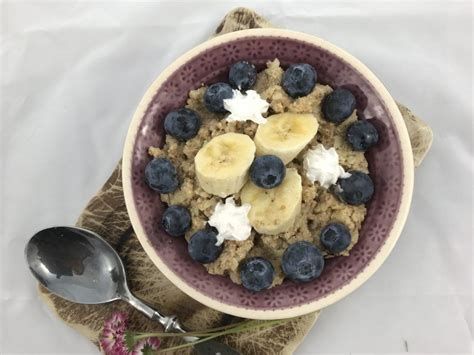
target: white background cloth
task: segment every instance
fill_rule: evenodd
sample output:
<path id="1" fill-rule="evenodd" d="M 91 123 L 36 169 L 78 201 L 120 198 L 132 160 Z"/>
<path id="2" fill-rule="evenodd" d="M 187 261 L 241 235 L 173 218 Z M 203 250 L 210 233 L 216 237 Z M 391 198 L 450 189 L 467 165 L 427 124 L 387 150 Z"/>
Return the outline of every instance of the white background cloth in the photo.
<path id="1" fill-rule="evenodd" d="M 208 38 L 227 11 L 236 6 L 251 6 L 278 26 L 320 36 L 349 51 L 375 72 L 395 98 L 406 105 L 430 124 L 436 134 L 430 154 L 417 171 L 411 212 L 402 235 L 390 257 L 370 280 L 348 297 L 323 311 L 317 323 L 296 353 L 301 354 L 339 353 L 429 353 L 470 353 L 473 339 L 472 308 L 472 199 L 473 195 L 472 92 L 472 4 L 468 1 L 262 1 L 237 1 L 184 1 L 124 2 L 64 1 L 60 2 L 14 1 L 2 3 L 1 72 L 1 244 L 1 352 L 6 354 L 21 353 L 98 353 L 93 345 L 55 318 L 37 298 L 35 283 L 24 262 L 23 249 L 28 238 L 37 230 L 54 225 L 72 225 L 87 202 L 109 175 L 120 157 L 129 121 L 141 96 L 156 76 L 179 55 Z"/>

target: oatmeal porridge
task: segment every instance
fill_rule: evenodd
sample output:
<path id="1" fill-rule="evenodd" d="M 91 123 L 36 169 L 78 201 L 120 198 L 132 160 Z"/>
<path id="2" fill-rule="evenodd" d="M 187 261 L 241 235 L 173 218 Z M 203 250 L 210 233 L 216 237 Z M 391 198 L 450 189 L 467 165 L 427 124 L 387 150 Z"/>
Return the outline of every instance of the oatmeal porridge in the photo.
<path id="1" fill-rule="evenodd" d="M 154 189 L 161 192 L 161 200 L 169 206 L 182 206 L 186 210 L 185 217 L 173 210 L 163 217 L 163 226 L 166 231 L 187 227 L 182 232 L 188 242 L 199 232 L 211 231 L 214 235 L 220 235 L 218 245 L 202 259 L 190 250 L 191 257 L 201 262 L 210 274 L 224 275 L 254 291 L 281 284 L 286 277 L 303 282 L 318 277 L 324 264 L 322 259 L 337 256 L 347 256 L 359 237 L 359 233 L 366 214 L 365 204 L 373 194 L 367 162 L 362 149 L 357 149 L 354 142 L 368 141 L 366 132 L 352 127 L 359 121 L 349 94 L 318 83 L 306 85 L 314 70 L 303 67 L 284 70 L 277 59 L 268 62 L 264 71 L 247 74 L 245 67 L 237 68 L 234 80 L 230 79 L 233 89 L 203 86 L 190 92 L 184 109 L 180 111 L 187 121 L 185 125 L 178 118 L 165 120 L 166 138 L 164 147 L 149 147 L 149 154 L 157 160 L 161 159 L 171 163 L 178 183 L 167 190 Z M 299 277 L 294 274 L 299 266 L 291 265 L 293 256 L 306 261 L 309 275 Z M 237 152 L 238 161 L 228 163 L 232 148 Z M 220 175 L 219 167 L 214 164 L 234 164 Z M 196 248 L 207 248 L 207 244 L 193 242 Z M 153 180 L 151 171 L 147 178 L 151 188 Z M 368 184 L 361 192 L 356 189 L 362 184 Z M 185 132 L 179 135 L 179 127 L 185 127 Z M 288 140 L 279 147 L 278 140 Z M 378 137 L 369 136 L 371 140 L 375 143 Z M 177 127 L 173 122 L 181 122 L 181 126 Z"/>

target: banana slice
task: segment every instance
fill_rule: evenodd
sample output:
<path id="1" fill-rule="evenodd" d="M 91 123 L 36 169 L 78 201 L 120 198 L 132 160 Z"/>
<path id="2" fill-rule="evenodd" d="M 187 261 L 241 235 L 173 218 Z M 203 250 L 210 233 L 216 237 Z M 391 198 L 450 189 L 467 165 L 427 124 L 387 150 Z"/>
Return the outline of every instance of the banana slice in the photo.
<path id="1" fill-rule="evenodd" d="M 284 180 L 278 187 L 271 189 L 264 189 L 257 186 L 250 181 L 244 186 L 241 192 L 241 204 L 248 203 L 252 206 L 248 215 L 250 223 L 255 230 L 260 233 L 273 235 L 288 231 L 293 225 L 295 220 L 301 209 L 302 193 L 302 186 L 301 177 L 295 168 L 290 168 L 286 170 L 286 175 Z"/>
<path id="2" fill-rule="evenodd" d="M 264 155 L 271 154 L 280 157 L 283 161 L 286 164 L 293 160 L 306 145 L 313 139 L 317 132 L 319 126 L 316 117 L 311 114 L 285 113 L 269 116 L 266 123 L 258 126 L 254 140 L 257 150 L 257 155 Z"/>
<path id="3" fill-rule="evenodd" d="M 249 168 L 254 158 L 256 149 L 254 143 L 250 137 L 244 134 L 232 133 L 227 133 L 222 135 L 215 137 L 201 148 L 195 156 L 195 169 L 197 178 L 203 190 L 210 194 L 216 195 L 223 198 L 238 192 L 247 181 Z"/>

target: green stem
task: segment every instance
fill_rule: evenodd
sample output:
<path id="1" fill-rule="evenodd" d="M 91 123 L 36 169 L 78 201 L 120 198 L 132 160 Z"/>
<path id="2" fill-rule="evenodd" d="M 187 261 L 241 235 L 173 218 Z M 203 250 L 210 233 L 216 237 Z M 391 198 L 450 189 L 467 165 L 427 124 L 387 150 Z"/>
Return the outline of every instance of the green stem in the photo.
<path id="1" fill-rule="evenodd" d="M 208 336 L 204 338 L 197 340 L 197 341 L 163 349 L 157 351 L 157 353 L 162 353 L 167 351 L 176 350 L 188 347 L 190 347 L 203 342 L 225 335 L 233 334 L 254 329 L 263 328 L 265 329 L 274 325 L 278 325 L 286 322 L 290 320 L 277 320 L 275 321 L 270 321 L 262 323 L 259 323 L 247 326 L 243 325 L 214 334 Z"/>
<path id="2" fill-rule="evenodd" d="M 143 339 L 151 337 L 173 337 L 196 336 L 207 336 L 218 331 L 220 331 L 238 327 L 243 326 L 249 324 L 255 323 L 255 320 L 249 320 L 241 322 L 218 327 L 205 330 L 197 331 L 182 333 L 136 333 L 134 335 L 134 339 L 137 340 Z"/>
<path id="3" fill-rule="evenodd" d="M 216 335 L 212 335 L 205 338 L 200 339 L 196 341 L 180 345 L 163 349 L 156 351 L 156 354 L 165 352 L 173 350 L 173 351 L 176 350 L 188 347 L 191 347 L 197 344 L 216 338 L 220 336 L 220 334 L 214 334 Z"/>

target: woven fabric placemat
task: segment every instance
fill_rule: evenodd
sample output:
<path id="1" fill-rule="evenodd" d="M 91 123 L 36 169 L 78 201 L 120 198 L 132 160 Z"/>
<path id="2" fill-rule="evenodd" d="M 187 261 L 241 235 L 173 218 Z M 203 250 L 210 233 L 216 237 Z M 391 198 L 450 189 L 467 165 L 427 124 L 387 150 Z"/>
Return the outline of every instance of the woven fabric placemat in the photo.
<path id="1" fill-rule="evenodd" d="M 154 265 L 143 250 L 133 231 L 127 213 L 122 188 L 121 161 L 102 187 L 90 201 L 78 219 L 77 226 L 91 230 L 102 236 L 117 250 L 125 264 L 130 288 L 134 294 L 164 314 L 176 314 L 187 329 L 202 329 L 216 327 L 228 322 L 229 316 L 204 306 L 186 295 L 169 282 Z M 127 312 L 130 320 L 129 329 L 142 332 L 161 331 L 159 324 L 149 319 L 124 302 L 117 302 L 101 305 L 81 305 L 64 300 L 50 293 L 43 287 L 39 286 L 40 297 L 59 318 L 97 345 L 105 320 L 116 311 Z M 256 332 L 249 332 L 226 336 L 219 339 L 235 348 L 243 354 L 291 354 L 307 334 L 320 314 L 316 312 L 302 317 L 273 328 Z M 419 165 L 430 148 L 433 136 L 430 127 L 414 115 L 404 105 L 398 104 L 405 120 L 409 133 L 414 155 L 415 166 Z M 250 28 L 273 27 L 270 23 L 250 9 L 237 8 L 228 13 L 217 28 L 214 35 Z M 188 354 L 192 350 L 188 349 L 173 353 L 178 354 Z M 162 346 L 167 347 L 170 343 L 163 342 Z"/>

